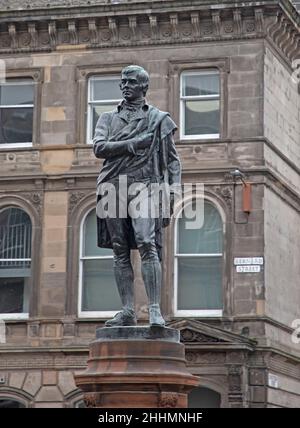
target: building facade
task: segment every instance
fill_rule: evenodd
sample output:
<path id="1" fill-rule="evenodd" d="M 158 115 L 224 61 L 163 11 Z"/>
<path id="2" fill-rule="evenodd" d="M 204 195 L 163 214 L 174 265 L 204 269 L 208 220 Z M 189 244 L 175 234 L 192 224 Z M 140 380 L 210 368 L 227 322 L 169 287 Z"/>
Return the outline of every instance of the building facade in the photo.
<path id="1" fill-rule="evenodd" d="M 185 229 L 184 218 L 172 220 L 164 238 L 162 305 L 169 326 L 180 329 L 190 372 L 199 376 L 199 388 L 190 395 L 191 407 L 300 407 L 300 397 L 300 94 L 298 66 L 300 61 L 300 15 L 289 0 L 250 2 L 192 0 L 186 3 L 178 0 L 147 1 L 143 0 L 109 0 L 33 1 L 0 0 L 0 318 L 0 407 L 82 407 L 82 393 L 75 387 L 73 374 L 85 369 L 89 345 L 97 328 L 121 306 L 113 283 L 111 251 L 97 249 L 95 241 L 95 191 L 100 162 L 94 157 L 91 141 L 96 121 L 102 111 L 113 109 L 119 101 L 118 77 L 123 66 L 137 63 L 149 71 L 151 82 L 147 96 L 148 102 L 170 113 L 180 127 L 175 137 L 183 168 L 183 183 L 201 183 L 195 193 L 186 196 L 191 212 L 198 201 L 204 210 L 204 221 L 195 229 Z M 139 257 L 134 252 L 136 307 L 141 324 L 147 322 L 146 298 L 139 273 Z"/>

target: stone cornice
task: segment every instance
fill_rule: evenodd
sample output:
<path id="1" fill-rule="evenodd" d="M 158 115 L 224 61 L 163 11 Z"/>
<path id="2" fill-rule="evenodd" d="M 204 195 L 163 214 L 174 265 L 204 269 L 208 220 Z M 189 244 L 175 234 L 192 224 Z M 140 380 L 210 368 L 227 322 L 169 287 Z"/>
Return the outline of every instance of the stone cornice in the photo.
<path id="1" fill-rule="evenodd" d="M 70 7 L 60 7 L 55 10 L 56 1 L 52 1 L 50 10 L 45 7 L 46 0 L 32 0 L 30 4 L 30 11 L 13 5 L 20 3 L 11 1 L 12 9 L 1 13 L 0 22 L 0 54 L 58 50 L 77 47 L 81 49 L 177 44 L 266 37 L 274 43 L 282 54 L 290 61 L 299 55 L 300 45 L 300 16 L 288 0 L 252 2 L 234 2 L 227 0 L 222 2 L 201 0 L 192 0 L 185 4 L 181 1 L 171 0 L 146 2 L 137 0 L 120 2 L 116 4 L 106 1 L 91 1 L 87 7 L 87 2 L 76 0 L 66 2 Z M 4 2 L 0 0 L 0 9 L 4 7 Z M 36 6 L 40 10 L 33 10 Z"/>

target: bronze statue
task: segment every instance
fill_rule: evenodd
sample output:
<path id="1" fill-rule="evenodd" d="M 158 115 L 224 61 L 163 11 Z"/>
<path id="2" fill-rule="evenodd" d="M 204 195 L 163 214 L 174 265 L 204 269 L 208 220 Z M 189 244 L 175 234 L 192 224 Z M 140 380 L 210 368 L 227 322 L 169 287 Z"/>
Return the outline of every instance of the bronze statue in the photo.
<path id="1" fill-rule="evenodd" d="M 105 159 L 97 181 L 98 197 L 98 204 L 101 204 L 101 185 L 109 183 L 115 186 L 118 197 L 118 208 L 125 204 L 126 216 L 109 216 L 101 219 L 97 214 L 98 242 L 98 247 L 113 248 L 114 258 L 114 270 L 115 278 L 122 303 L 122 311 L 116 314 L 114 318 L 106 322 L 106 326 L 127 326 L 136 325 L 136 317 L 134 307 L 133 271 L 130 259 L 130 249 L 138 249 L 141 257 L 142 265 L 142 275 L 145 286 L 149 304 L 149 320 L 150 326 L 164 326 L 165 322 L 160 311 L 162 228 L 169 223 L 161 213 L 157 218 L 153 218 L 149 215 L 137 218 L 130 213 L 129 207 L 133 197 L 129 196 L 124 202 L 123 193 L 120 189 L 120 177 L 126 176 L 128 186 L 137 183 L 141 183 L 149 189 L 152 183 L 160 183 L 167 182 L 171 187 L 175 184 L 180 184 L 181 176 L 181 167 L 179 158 L 174 144 L 173 135 L 177 128 L 168 113 L 161 111 L 147 103 L 145 99 L 149 84 L 149 75 L 142 67 L 131 65 L 122 70 L 120 87 L 123 95 L 123 100 L 114 111 L 103 113 L 98 121 L 93 142 L 94 152 L 97 158 Z M 151 199 L 151 191 L 147 197 Z M 170 201 L 174 200 L 171 193 Z"/>

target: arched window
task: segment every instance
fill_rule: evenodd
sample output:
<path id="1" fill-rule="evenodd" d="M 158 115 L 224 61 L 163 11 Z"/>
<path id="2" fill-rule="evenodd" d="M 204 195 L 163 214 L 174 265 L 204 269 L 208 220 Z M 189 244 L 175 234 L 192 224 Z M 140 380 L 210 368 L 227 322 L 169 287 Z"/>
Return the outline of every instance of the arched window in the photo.
<path id="1" fill-rule="evenodd" d="M 80 262 L 79 313 L 80 316 L 89 317 L 102 317 L 104 318 L 112 316 L 121 308 L 121 303 L 114 280 L 113 269 L 113 254 L 111 249 L 97 248 L 97 237 L 96 210 L 91 210 L 83 221 L 81 229 Z"/>
<path id="2" fill-rule="evenodd" d="M 0 409 L 3 408 L 25 408 L 26 406 L 22 403 L 16 400 L 8 398 L 1 398 L 0 396 Z"/>
<path id="3" fill-rule="evenodd" d="M 220 408 L 221 406 L 221 395 L 217 392 L 208 388 L 202 387 L 198 387 L 191 391 L 191 392 L 188 397 L 188 407 L 191 408 Z"/>
<path id="4" fill-rule="evenodd" d="M 31 270 L 31 245 L 32 227 L 30 217 L 23 210 L 14 207 L 10 207 L 0 210 L 0 314 L 1 318 L 15 319 L 27 317 L 29 312 L 29 294 Z"/>
<path id="5" fill-rule="evenodd" d="M 221 316 L 223 307 L 222 296 L 223 244 L 223 223 L 220 214 L 214 205 L 208 201 L 204 201 L 203 208 L 204 214 L 202 223 L 198 228 L 188 229 L 187 224 L 191 218 L 190 209 L 195 213 L 196 205 L 195 200 L 189 204 L 185 204 L 185 208 L 177 222 L 175 230 L 175 298 L 175 314 L 181 316 Z"/>

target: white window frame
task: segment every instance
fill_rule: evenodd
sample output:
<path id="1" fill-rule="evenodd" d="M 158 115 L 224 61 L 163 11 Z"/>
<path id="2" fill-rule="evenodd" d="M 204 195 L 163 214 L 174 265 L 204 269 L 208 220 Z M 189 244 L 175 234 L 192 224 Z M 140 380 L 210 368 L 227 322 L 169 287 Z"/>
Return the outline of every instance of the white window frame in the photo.
<path id="1" fill-rule="evenodd" d="M 220 105 L 221 97 L 221 90 L 220 71 L 217 69 L 213 69 L 205 69 L 189 71 L 182 71 L 180 78 L 180 140 L 195 140 L 216 139 L 220 139 L 220 133 L 216 134 L 207 134 L 189 135 L 185 135 L 184 131 L 185 129 L 185 101 L 206 100 L 219 100 L 220 119 L 221 117 L 221 103 Z M 206 75 L 211 74 L 218 75 L 220 83 L 218 95 L 209 95 L 187 96 L 183 96 L 183 80 L 184 76 L 197 76 Z M 219 127 L 221 127 L 221 123 L 219 123 Z"/>
<path id="2" fill-rule="evenodd" d="M 222 317 L 223 313 L 223 309 L 207 309 L 179 310 L 178 307 L 178 259 L 184 257 L 188 258 L 193 257 L 193 258 L 197 257 L 201 258 L 212 257 L 224 257 L 224 247 L 223 249 L 223 253 L 199 254 L 181 254 L 177 252 L 178 245 L 178 222 L 180 218 L 180 214 L 183 209 L 183 207 L 176 216 L 174 226 L 174 287 L 174 317 Z M 207 197 L 204 202 L 208 202 L 212 204 L 218 211 L 221 217 L 223 226 L 223 236 L 225 226 L 224 219 L 220 209 Z M 184 201 L 184 205 L 192 204 L 193 200 L 191 197 L 191 199 Z"/>
<path id="3" fill-rule="evenodd" d="M 87 144 L 93 144 L 93 137 L 92 132 L 93 134 L 92 123 L 92 112 L 93 106 L 98 105 L 108 105 L 115 104 L 116 106 L 121 102 L 122 98 L 118 99 L 102 100 L 91 100 L 92 86 L 92 82 L 103 80 L 120 80 L 120 76 L 116 75 L 94 75 L 89 77 L 88 82 L 88 97 L 87 104 L 88 102 L 87 117 L 87 121 L 86 138 Z"/>
<path id="4" fill-rule="evenodd" d="M 24 312 L 20 313 L 0 313 L 0 319 L 3 320 L 21 320 L 28 319 L 29 317 L 29 312 Z M 31 267 L 32 257 L 28 258 L 11 258 L 1 259 L 0 257 L 0 262 L 21 261 L 30 261 L 30 265 Z M 28 215 L 25 210 L 24 210 L 20 207 L 14 207 L 16 206 L 12 207 L 15 208 L 25 212 Z M 0 212 L 8 209 L 11 207 L 5 207 L 0 210 Z M 32 232 L 32 223 L 31 225 L 31 234 Z M 31 246 L 31 252 L 32 250 L 32 244 Z M 31 275 L 32 277 L 32 273 L 31 271 Z M 24 294 L 24 298 L 25 300 L 25 296 Z M 31 238 L 32 240 L 32 235 Z"/>
<path id="5" fill-rule="evenodd" d="M 81 318 L 90 318 L 107 319 L 115 316 L 118 311 L 82 311 L 83 274 L 84 273 L 83 266 L 85 260 L 107 260 L 113 259 L 113 255 L 109 256 L 83 256 L 84 244 L 84 238 L 83 234 L 85 222 L 88 215 L 96 208 L 92 208 L 86 212 L 81 222 L 80 229 L 80 240 L 79 244 L 80 248 L 79 253 L 79 284 L 78 307 L 78 316 Z"/>
<path id="6" fill-rule="evenodd" d="M 35 84 L 34 80 L 33 80 L 29 78 L 23 78 L 25 79 L 20 78 L 15 80 L 11 79 L 7 80 L 5 83 L 1 83 L 0 86 L 11 86 L 31 84 L 33 87 L 33 92 L 34 90 L 34 84 Z M 0 144 L 0 149 L 15 148 L 32 147 L 33 143 L 32 140 L 31 142 L 24 142 L 14 143 Z M 5 109 L 12 108 L 32 108 L 33 110 L 32 131 L 32 136 L 33 138 L 34 114 L 34 103 L 30 104 L 10 105 L 4 105 L 0 104 L 0 110 Z"/>

